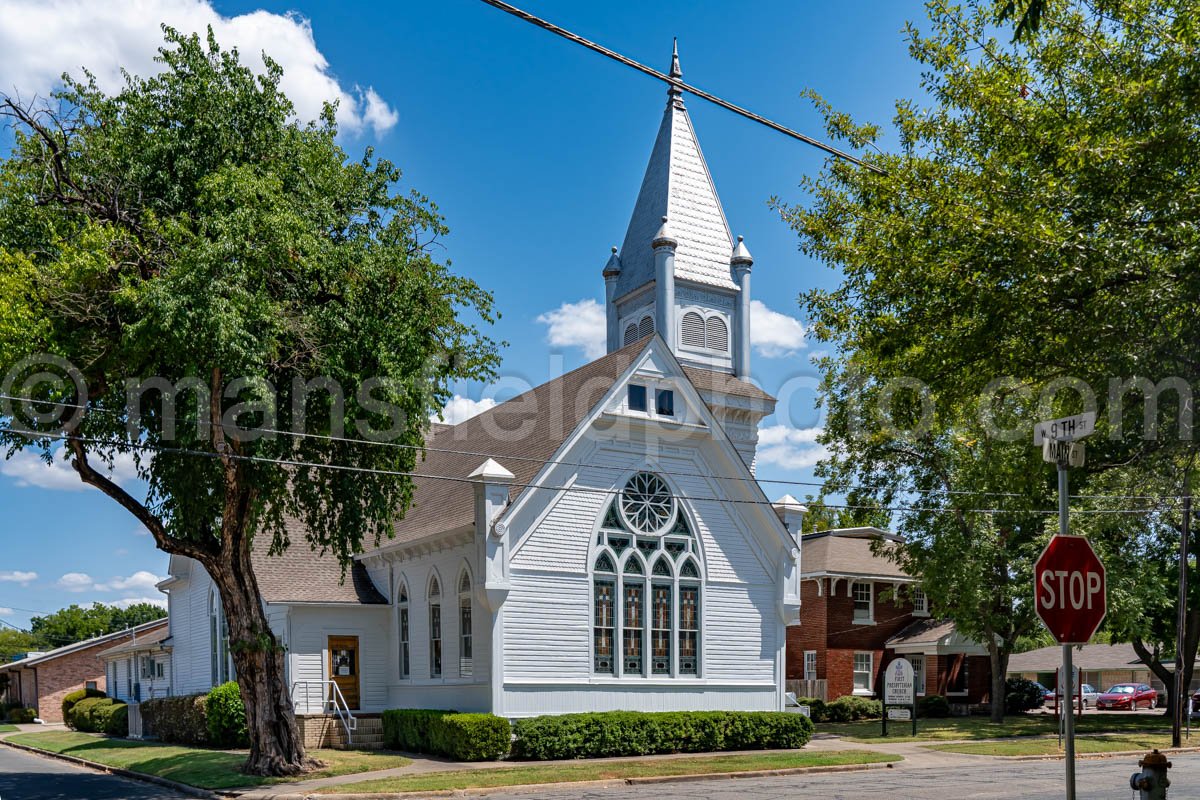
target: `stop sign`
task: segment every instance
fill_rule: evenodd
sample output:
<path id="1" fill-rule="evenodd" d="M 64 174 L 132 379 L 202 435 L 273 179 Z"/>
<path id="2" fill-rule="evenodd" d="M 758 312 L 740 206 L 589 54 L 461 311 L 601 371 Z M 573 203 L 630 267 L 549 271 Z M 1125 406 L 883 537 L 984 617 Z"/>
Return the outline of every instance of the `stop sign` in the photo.
<path id="1" fill-rule="evenodd" d="M 1105 569 L 1086 538 L 1072 535 L 1054 535 L 1036 562 L 1034 573 L 1036 612 L 1055 639 L 1061 644 L 1086 644 L 1094 634 L 1106 615 L 1106 584 Z"/>

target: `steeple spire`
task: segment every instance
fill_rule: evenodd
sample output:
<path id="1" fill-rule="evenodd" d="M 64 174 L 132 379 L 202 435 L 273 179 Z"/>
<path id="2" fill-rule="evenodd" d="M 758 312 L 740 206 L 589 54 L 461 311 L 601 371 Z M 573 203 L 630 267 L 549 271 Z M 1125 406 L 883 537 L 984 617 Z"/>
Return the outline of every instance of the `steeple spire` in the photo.
<path id="1" fill-rule="evenodd" d="M 669 77 L 677 79 L 682 79 L 682 71 L 680 65 L 678 53 L 678 45 L 677 38 L 673 38 L 673 51 Z M 669 103 L 679 108 L 683 108 L 682 90 L 676 85 L 672 84 L 668 90 Z"/>

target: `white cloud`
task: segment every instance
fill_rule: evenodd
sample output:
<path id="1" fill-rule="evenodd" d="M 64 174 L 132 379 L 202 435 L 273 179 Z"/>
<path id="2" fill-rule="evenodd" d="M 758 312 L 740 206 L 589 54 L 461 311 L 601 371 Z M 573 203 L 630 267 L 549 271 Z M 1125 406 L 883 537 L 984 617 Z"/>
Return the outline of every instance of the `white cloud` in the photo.
<path id="1" fill-rule="evenodd" d="M 0 617 L 5 617 L 14 615 L 14 609 L 6 607 L 0 607 Z"/>
<path id="2" fill-rule="evenodd" d="M 19 487 L 35 487 L 54 490 L 79 491 L 89 490 L 93 488 L 83 482 L 69 462 L 62 458 L 63 450 L 59 448 L 53 452 L 53 461 L 49 464 L 43 461 L 38 454 L 30 451 L 19 451 L 6 461 L 0 463 L 0 474 L 14 479 Z M 89 460 L 97 469 L 120 485 L 127 484 L 137 479 L 136 465 L 132 454 L 116 454 L 111 471 L 97 456 L 90 456 Z"/>
<path id="3" fill-rule="evenodd" d="M 760 463 L 772 464 L 788 469 L 802 469 L 814 466 L 827 454 L 826 448 L 817 442 L 817 437 L 822 433 L 822 428 L 794 428 L 781 424 L 760 428 L 757 458 Z"/>
<path id="4" fill-rule="evenodd" d="M 774 311 L 758 300 L 751 300 L 751 342 L 757 353 L 765 358 L 781 358 L 795 355 L 806 346 L 804 339 L 805 333 L 803 326 L 798 320 L 785 314 Z"/>
<path id="5" fill-rule="evenodd" d="M 167 608 L 167 601 L 162 595 L 155 597 L 151 596 L 137 597 L 128 597 L 106 603 L 109 605 L 116 606 L 123 609 L 135 604 L 144 603 L 149 603 L 163 608 Z"/>
<path id="6" fill-rule="evenodd" d="M 343 129 L 354 134 L 370 128 L 378 135 L 395 125 L 399 115 L 370 87 L 343 88 L 317 46 L 310 21 L 297 13 L 277 14 L 259 10 L 231 17 L 221 16 L 207 0 L 139 0 L 122 3 L 87 0 L 0 0 L 0 91 L 20 93 L 24 97 L 47 95 L 64 71 L 80 78 L 85 67 L 94 73 L 101 88 L 111 92 L 123 85 L 120 68 L 144 77 L 162 69 L 153 59 L 164 40 L 159 25 L 165 23 L 186 34 L 197 33 L 203 38 L 209 25 L 223 48 L 238 47 L 242 62 L 258 72 L 266 71 L 261 56 L 264 51 L 284 69 L 280 87 L 292 101 L 301 120 L 316 120 L 324 101 L 338 101 L 337 120 Z"/>
<path id="7" fill-rule="evenodd" d="M 61 576 L 56 584 L 63 590 L 73 592 L 81 592 L 93 588 L 94 584 L 93 580 L 87 573 L 71 572 Z"/>
<path id="8" fill-rule="evenodd" d="M 547 341 L 554 347 L 577 347 L 583 350 L 585 356 L 589 359 L 594 359 L 604 355 L 606 348 L 606 320 L 605 309 L 596 300 L 588 298 L 575 303 L 564 303 L 557 308 L 539 315 L 535 320 L 548 326 Z"/>
<path id="9" fill-rule="evenodd" d="M 140 570 L 127 577 L 114 577 L 111 581 L 94 584 L 94 589 L 101 591 L 147 591 L 153 588 L 164 579 L 148 571 Z"/>
<path id="10" fill-rule="evenodd" d="M 32 571 L 8 570 L 0 571 L 0 582 L 13 582 L 25 586 L 37 579 L 39 573 Z"/>
<path id="11" fill-rule="evenodd" d="M 484 398 L 478 401 L 456 394 L 448 401 L 442 412 L 442 419 L 440 420 L 435 416 L 431 417 L 432 422 L 443 422 L 450 425 L 456 425 L 492 408 L 498 404 L 494 398 Z"/>

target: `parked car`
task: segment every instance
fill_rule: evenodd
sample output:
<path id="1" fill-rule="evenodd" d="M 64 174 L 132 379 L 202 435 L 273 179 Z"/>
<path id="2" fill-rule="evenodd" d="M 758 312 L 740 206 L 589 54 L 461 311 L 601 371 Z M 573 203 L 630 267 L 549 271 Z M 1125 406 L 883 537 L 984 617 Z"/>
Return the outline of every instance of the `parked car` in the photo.
<path id="1" fill-rule="evenodd" d="M 1105 692 L 1099 696 L 1096 702 L 1097 709 L 1104 710 L 1116 710 L 1120 709 L 1135 710 L 1140 707 L 1155 709 L 1158 703 L 1158 694 L 1156 690 L 1145 684 L 1125 683 L 1112 686 Z"/>
<path id="2" fill-rule="evenodd" d="M 1083 709 L 1094 708 L 1100 696 L 1100 692 L 1090 685 L 1086 683 L 1082 685 L 1079 695 L 1082 702 Z M 1048 689 L 1045 694 L 1045 700 L 1047 704 L 1055 704 L 1057 695 L 1058 701 L 1061 705 L 1061 686 L 1057 693 Z"/>
<path id="3" fill-rule="evenodd" d="M 1042 700 L 1038 707 L 1044 706 L 1047 698 L 1051 696 L 1053 692 L 1037 681 L 1032 681 L 1032 683 L 1040 689 Z"/>

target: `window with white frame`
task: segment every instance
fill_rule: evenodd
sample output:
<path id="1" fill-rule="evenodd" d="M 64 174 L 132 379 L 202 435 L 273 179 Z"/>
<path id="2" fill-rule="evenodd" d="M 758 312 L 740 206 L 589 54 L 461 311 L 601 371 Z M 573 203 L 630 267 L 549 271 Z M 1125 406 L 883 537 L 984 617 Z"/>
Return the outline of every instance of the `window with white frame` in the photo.
<path id="1" fill-rule="evenodd" d="M 397 617 L 399 650 L 398 654 L 400 679 L 407 679 L 411 677 L 410 648 L 410 613 L 408 589 L 406 583 L 401 583 L 398 589 L 397 596 L 398 618 Z"/>
<path id="2" fill-rule="evenodd" d="M 914 587 L 912 592 L 913 616 L 929 616 L 929 610 L 928 599 L 922 589 Z"/>
<path id="3" fill-rule="evenodd" d="M 925 667 L 925 656 L 920 654 L 907 655 L 907 657 L 913 667 L 915 691 L 917 695 L 925 695 L 925 682 L 926 678 Z"/>
<path id="4" fill-rule="evenodd" d="M 429 622 L 429 654 L 430 658 L 429 673 L 431 678 L 440 678 L 442 674 L 442 651 L 441 598 L 439 581 L 436 576 L 431 579 L 428 592 Z"/>
<path id="5" fill-rule="evenodd" d="M 852 587 L 853 609 L 853 623 L 873 623 L 873 585 L 868 582 L 853 582 Z"/>
<path id="6" fill-rule="evenodd" d="M 873 654 L 869 652 L 855 652 L 853 659 L 853 685 L 855 694 L 871 694 L 873 682 Z"/>
<path id="7" fill-rule="evenodd" d="M 217 686 L 225 683 L 232 679 L 233 672 L 229 647 L 229 631 L 227 622 L 217 593 L 214 589 L 209 596 L 210 679 L 213 686 Z"/>
<path id="8" fill-rule="evenodd" d="M 592 559 L 593 579 L 593 672 L 606 675 L 659 678 L 699 676 L 700 669 L 701 594 L 702 582 L 698 544 L 666 481 L 652 473 L 636 473 L 605 511 Z"/>
<path id="9" fill-rule="evenodd" d="M 803 660 L 803 675 L 805 680 L 812 681 L 817 680 L 817 651 L 804 651 Z"/>
<path id="10" fill-rule="evenodd" d="M 459 581 L 459 677 L 471 677 L 473 673 L 473 653 L 471 579 L 470 575 L 464 568 Z"/>

